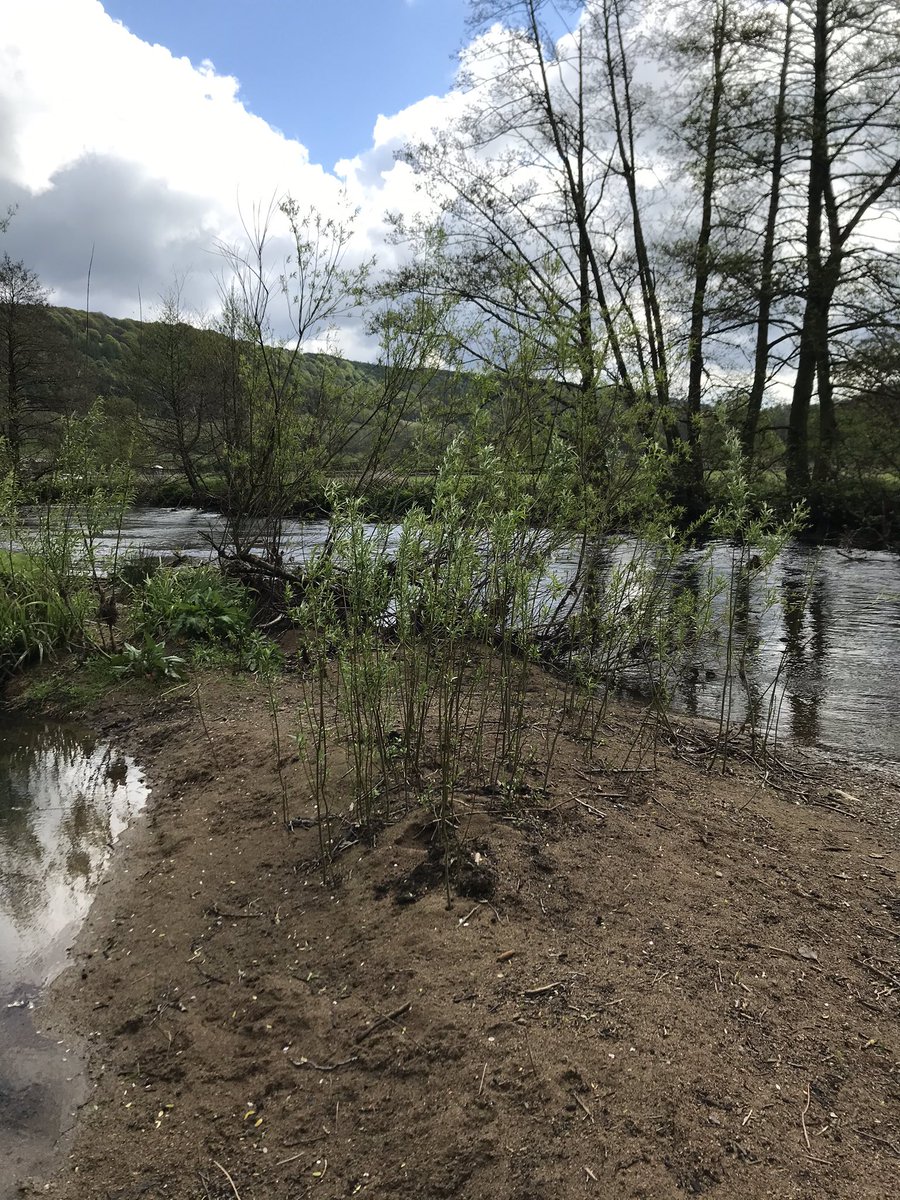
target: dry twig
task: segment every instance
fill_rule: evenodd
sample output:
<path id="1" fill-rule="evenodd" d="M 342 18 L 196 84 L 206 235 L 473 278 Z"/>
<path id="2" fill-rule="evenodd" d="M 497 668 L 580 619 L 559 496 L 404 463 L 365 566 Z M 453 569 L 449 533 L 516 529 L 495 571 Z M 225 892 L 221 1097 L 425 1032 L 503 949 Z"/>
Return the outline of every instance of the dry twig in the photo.
<path id="1" fill-rule="evenodd" d="M 240 1194 L 235 1184 L 233 1179 L 229 1173 L 218 1161 L 214 1160 L 214 1165 L 224 1174 L 230 1185 L 235 1196 L 236 1200 L 241 1200 Z"/>
<path id="2" fill-rule="evenodd" d="M 295 1067 L 302 1068 L 307 1067 L 314 1070 L 324 1072 L 330 1072 L 358 1061 L 358 1056 L 352 1056 L 332 1064 L 318 1064 L 302 1056 L 299 1060 L 291 1058 L 290 1061 Z"/>
<path id="3" fill-rule="evenodd" d="M 554 991 L 564 986 L 562 981 L 555 981 L 555 982 L 529 989 L 526 989 L 523 993 L 524 997 L 532 998 Z"/>
<path id="4" fill-rule="evenodd" d="M 407 1002 L 391 1012 L 387 1014 L 380 1015 L 377 1020 L 357 1033 L 354 1040 L 358 1043 L 361 1042 L 386 1024 L 395 1022 L 400 1017 L 406 1013 L 411 1009 L 411 1002 Z"/>
<path id="5" fill-rule="evenodd" d="M 810 1092 L 810 1084 L 807 1082 L 806 1091 L 806 1098 L 805 1105 L 801 1113 L 801 1119 L 802 1129 L 807 1151 L 811 1151 L 811 1146 L 805 1118 L 810 1106 L 811 1097 Z"/>

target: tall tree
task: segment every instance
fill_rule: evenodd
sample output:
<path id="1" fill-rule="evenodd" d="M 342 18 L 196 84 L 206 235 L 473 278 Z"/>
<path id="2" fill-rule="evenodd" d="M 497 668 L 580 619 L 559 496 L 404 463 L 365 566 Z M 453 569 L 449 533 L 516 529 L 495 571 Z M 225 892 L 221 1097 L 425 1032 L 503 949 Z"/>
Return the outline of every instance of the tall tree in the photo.
<path id="1" fill-rule="evenodd" d="M 831 344 L 833 310 L 851 263 L 878 254 L 873 225 L 881 214 L 895 204 L 894 190 L 900 181 L 900 13 L 892 0 L 796 0 L 798 28 L 795 70 L 803 91 L 807 166 L 804 244 L 806 280 L 788 432 L 787 469 L 789 485 L 799 493 L 826 482 L 833 470 L 837 436 Z M 811 477 L 808 415 L 814 394 L 819 404 L 819 446 Z"/>
<path id="2" fill-rule="evenodd" d="M 436 260 L 436 284 L 517 338 L 528 326 L 532 346 L 543 346 L 542 375 L 565 385 L 576 379 L 582 411 L 609 412 L 597 399 L 598 389 L 614 389 L 621 407 L 636 414 L 647 436 L 660 430 L 672 450 L 684 438 L 671 392 L 667 322 L 656 251 L 648 229 L 647 166 L 652 156 L 652 117 L 645 88 L 635 80 L 640 48 L 638 3 L 627 0 L 595 0 L 583 6 L 576 25 L 562 37 L 552 38 L 543 18 L 559 11 L 545 0 L 483 0 L 473 6 L 473 27 L 482 32 L 465 56 L 462 77 L 468 93 L 465 112 L 453 126 L 426 143 L 408 148 L 406 156 L 443 202 L 443 252 Z"/>
<path id="3" fill-rule="evenodd" d="M 47 366 L 45 353 L 47 329 L 40 318 L 47 305 L 49 293 L 40 282 L 39 277 L 20 260 L 16 262 L 5 252 L 0 261 L 0 428 L 13 469 L 18 471 L 21 465 L 26 415 L 36 404 L 38 395 L 46 381 Z"/>

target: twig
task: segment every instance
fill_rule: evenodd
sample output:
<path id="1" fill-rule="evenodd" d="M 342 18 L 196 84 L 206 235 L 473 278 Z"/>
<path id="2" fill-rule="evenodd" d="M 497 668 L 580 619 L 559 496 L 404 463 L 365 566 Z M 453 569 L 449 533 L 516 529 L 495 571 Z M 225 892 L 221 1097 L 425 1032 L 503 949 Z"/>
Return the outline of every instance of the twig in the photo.
<path id="1" fill-rule="evenodd" d="M 240 1194 L 230 1174 L 218 1161 L 214 1160 L 214 1165 L 224 1174 L 232 1189 L 236 1200 L 241 1200 Z"/>
<path id="2" fill-rule="evenodd" d="M 564 986 L 563 981 L 554 981 L 556 982 L 525 990 L 522 995 L 530 998 L 542 995 Z"/>
<path id="3" fill-rule="evenodd" d="M 352 1056 L 344 1060 L 331 1064 L 320 1065 L 302 1056 L 299 1060 L 290 1059 L 290 1062 L 296 1067 L 301 1068 L 308 1067 L 317 1071 L 326 1072 L 330 1072 L 358 1061 L 358 1056 Z"/>
<path id="4" fill-rule="evenodd" d="M 572 1094 L 576 1102 L 586 1114 L 591 1122 L 591 1123 L 595 1123 L 594 1115 L 585 1103 L 577 1093 L 573 1091 Z"/>
<path id="5" fill-rule="evenodd" d="M 883 971 L 869 962 L 867 962 L 860 958 L 856 958 L 857 963 L 881 978 L 892 984 L 893 987 L 900 987 L 900 979 L 887 972 Z"/>
<path id="6" fill-rule="evenodd" d="M 198 971 L 207 981 L 227 985 L 228 981 L 205 970 L 197 961 L 192 959 L 190 960 Z"/>
<path id="7" fill-rule="evenodd" d="M 296 1140 L 287 1141 L 283 1142 L 283 1148 L 293 1148 L 297 1146 L 307 1146 L 326 1139 L 329 1135 L 326 1131 L 322 1133 L 309 1138 Z"/>
<path id="8" fill-rule="evenodd" d="M 585 801 L 575 797 L 576 803 L 583 807 L 594 815 L 605 820 L 608 815 Z"/>
<path id="9" fill-rule="evenodd" d="M 482 1094 L 483 1087 L 488 1064 L 487 1061 L 484 1065 L 482 1074 L 478 1091 L 478 1097 Z"/>
<path id="10" fill-rule="evenodd" d="M 535 1078 L 540 1081 L 541 1077 L 536 1065 L 527 1031 L 525 1032 L 525 1042 L 528 1055 Z"/>
<path id="11" fill-rule="evenodd" d="M 354 1039 L 357 1043 L 361 1042 L 379 1029 L 385 1024 L 393 1022 L 398 1018 L 408 1012 L 411 1008 L 411 1002 L 407 1002 L 390 1013 L 382 1015 L 370 1026 L 366 1027 L 357 1033 Z"/>
<path id="12" fill-rule="evenodd" d="M 206 910 L 207 914 L 216 916 L 225 919 L 256 919 L 264 917 L 264 913 L 244 913 L 221 909 L 215 904 Z"/>
<path id="13" fill-rule="evenodd" d="M 900 1146 L 896 1143 L 889 1140 L 870 1133 L 864 1130 L 853 1128 L 853 1132 L 859 1136 L 881 1145 L 887 1148 L 896 1156 L 900 1159 Z"/>
<path id="14" fill-rule="evenodd" d="M 304 1151 L 289 1157 L 276 1163 L 276 1167 L 281 1167 L 297 1160 L 304 1156 Z"/>
<path id="15" fill-rule="evenodd" d="M 805 1105 L 801 1113 L 801 1119 L 802 1129 L 807 1151 L 811 1150 L 810 1140 L 805 1119 L 805 1116 L 810 1106 L 810 1084 L 807 1082 L 806 1091 L 806 1100 Z"/>
<path id="16" fill-rule="evenodd" d="M 464 917 L 460 918 L 458 922 L 460 926 L 464 925 L 480 910 L 480 903 L 474 906 Z"/>

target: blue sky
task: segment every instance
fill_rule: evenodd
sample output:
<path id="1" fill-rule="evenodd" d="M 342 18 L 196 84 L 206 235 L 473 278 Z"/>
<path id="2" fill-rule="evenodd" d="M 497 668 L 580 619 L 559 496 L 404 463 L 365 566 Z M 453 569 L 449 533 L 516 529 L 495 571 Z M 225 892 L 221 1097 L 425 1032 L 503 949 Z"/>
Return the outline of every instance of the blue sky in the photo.
<path id="1" fill-rule="evenodd" d="M 251 111 L 308 147 L 311 160 L 330 168 L 338 159 L 354 155 L 368 147 L 377 114 L 393 114 L 425 96 L 448 92 L 454 77 L 455 53 L 464 41 L 467 0 L 104 0 L 104 9 L 145 41 L 165 45 L 175 56 L 187 56 L 195 65 L 209 58 L 219 73 L 235 75 L 240 81 L 242 100 Z"/>
<path id="2" fill-rule="evenodd" d="M 405 145 L 426 141 L 458 119 L 469 100 L 454 86 L 457 51 L 466 45 L 468 0 L 73 0 L 0 0 L 0 213 L 13 206 L 17 211 L 0 248 L 36 271 L 57 304 L 83 307 L 89 263 L 93 309 L 117 316 L 151 315 L 176 280 L 190 309 L 200 319 L 215 312 L 221 300 L 222 248 L 240 245 L 260 213 L 270 213 L 273 261 L 290 250 L 276 204 L 288 195 L 304 210 L 351 222 L 350 258 L 388 270 L 406 253 L 391 236 L 390 212 L 433 217 L 436 203 L 400 154 Z M 343 352 L 360 358 L 368 349 L 364 332 L 355 328 L 341 333 Z"/>

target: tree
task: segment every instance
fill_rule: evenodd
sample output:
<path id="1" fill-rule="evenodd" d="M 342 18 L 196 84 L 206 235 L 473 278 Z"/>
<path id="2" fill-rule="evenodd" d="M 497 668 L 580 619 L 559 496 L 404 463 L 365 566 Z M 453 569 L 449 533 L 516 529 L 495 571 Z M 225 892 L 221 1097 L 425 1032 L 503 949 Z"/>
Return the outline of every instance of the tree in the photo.
<path id="1" fill-rule="evenodd" d="M 833 314 L 841 299 L 841 289 L 861 268 L 872 280 L 882 274 L 870 263 L 881 256 L 873 223 L 895 203 L 900 168 L 900 14 L 891 0 L 797 0 L 797 31 L 795 69 L 802 89 L 807 168 L 804 249 L 806 280 L 788 432 L 787 471 L 789 485 L 798 493 L 808 490 L 811 478 L 808 428 L 810 407 L 814 393 L 819 403 L 819 440 L 813 482 L 820 487 L 832 474 L 837 436 L 832 360 Z"/>
<path id="2" fill-rule="evenodd" d="M 213 387 L 211 350 L 208 333 L 194 326 L 184 305 L 182 281 L 176 280 L 162 299 L 157 318 L 147 329 L 135 360 L 135 386 L 146 406 L 145 417 L 161 449 L 174 455 L 190 488 L 194 503 L 201 506 L 208 495 L 203 478 L 203 458 L 208 447 L 208 429 Z"/>
<path id="3" fill-rule="evenodd" d="M 39 319 L 47 306 L 49 293 L 41 284 L 38 276 L 20 260 L 15 261 L 5 252 L 0 261 L 0 428 L 14 471 L 20 470 L 26 430 L 26 415 L 36 404 L 38 395 L 46 381 L 47 369 L 45 358 L 47 328 Z"/>
<path id="4" fill-rule="evenodd" d="M 314 209 L 304 210 L 289 196 L 278 205 L 254 213 L 243 245 L 220 247 L 231 276 L 222 288 L 222 313 L 216 329 L 224 336 L 218 367 L 218 402 L 213 418 L 213 449 L 225 480 L 230 521 L 228 535 L 240 552 L 263 543 L 273 558 L 280 556 L 282 522 L 311 480 L 325 465 L 315 414 L 304 411 L 301 366 L 310 341 L 325 338 L 337 321 L 359 307 L 370 264 L 348 265 L 347 256 L 353 218 L 325 217 Z M 280 214 L 288 231 L 277 239 L 271 226 Z M 326 410 L 340 410 L 337 387 Z"/>

